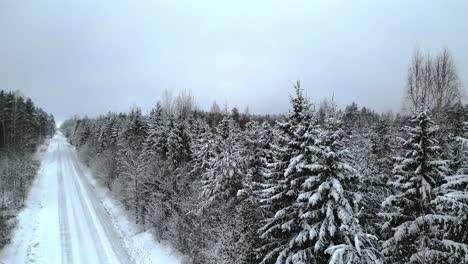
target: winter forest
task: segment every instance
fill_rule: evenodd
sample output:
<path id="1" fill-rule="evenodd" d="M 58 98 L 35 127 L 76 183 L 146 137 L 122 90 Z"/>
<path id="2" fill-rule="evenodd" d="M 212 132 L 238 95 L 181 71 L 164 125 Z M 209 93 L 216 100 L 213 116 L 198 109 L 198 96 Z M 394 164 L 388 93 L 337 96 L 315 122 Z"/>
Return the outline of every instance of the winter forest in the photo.
<path id="1" fill-rule="evenodd" d="M 43 144 L 45 139 L 55 133 L 55 123 L 53 115 L 48 114 L 41 109 L 35 106 L 31 99 L 23 97 L 19 92 L 6 92 L 2 90 L 0 92 L 0 187 L 1 191 L 0 212 L 0 248 L 4 245 L 9 242 L 10 234 L 14 226 L 14 222 L 10 221 L 24 205 L 24 202 L 31 183 L 35 177 L 39 166 L 39 162 L 35 156 L 38 147 Z"/>
<path id="2" fill-rule="evenodd" d="M 127 113 L 108 113 L 95 118 L 75 117 L 64 122 L 59 129 L 77 149 L 80 160 L 90 167 L 95 177 L 123 204 L 135 223 L 151 231 L 155 238 L 168 244 L 196 264 L 259 263 L 295 264 L 304 263 L 468 263 L 468 106 L 463 100 L 465 93 L 452 55 L 445 49 L 432 56 L 416 51 L 409 64 L 405 86 L 404 109 L 399 113 L 379 113 L 353 102 L 341 110 L 332 99 L 320 101 L 304 91 L 299 80 L 290 90 L 290 107 L 287 113 L 279 115 L 258 115 L 214 103 L 209 111 L 201 110 L 190 92 L 182 92 L 173 97 L 168 91 L 147 115 L 137 107 Z M 53 133 L 52 118 L 14 94 L 2 93 L 0 97 L 1 113 L 1 152 L 2 220 L 21 205 L 25 190 L 36 167 L 32 157 L 33 149 L 47 135 Z"/>

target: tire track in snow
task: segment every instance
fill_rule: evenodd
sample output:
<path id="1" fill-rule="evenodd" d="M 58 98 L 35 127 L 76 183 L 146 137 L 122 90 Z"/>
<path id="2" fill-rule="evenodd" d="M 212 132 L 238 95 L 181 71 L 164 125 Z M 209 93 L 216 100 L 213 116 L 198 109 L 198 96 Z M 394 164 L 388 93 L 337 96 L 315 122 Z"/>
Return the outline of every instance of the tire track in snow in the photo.
<path id="1" fill-rule="evenodd" d="M 83 193 L 85 193 L 87 198 L 89 197 L 90 206 L 94 211 L 98 221 L 102 227 L 105 236 L 110 245 L 113 252 L 118 259 L 119 263 L 126 264 L 131 264 L 130 258 L 127 254 L 126 250 L 121 243 L 122 238 L 116 232 L 113 225 L 110 221 L 110 215 L 106 212 L 97 195 L 93 192 L 91 184 L 88 181 L 85 176 L 79 160 L 78 160 L 76 155 L 70 150 L 69 153 L 69 159 L 68 159 L 73 167 L 76 177 L 74 178 L 82 189 Z"/>
<path id="2" fill-rule="evenodd" d="M 61 244 L 61 263 L 67 263 L 73 264 L 71 241 L 70 236 L 70 230 L 68 221 L 67 202 L 65 191 L 65 186 L 63 176 L 63 172 L 61 164 L 62 160 L 59 154 L 57 160 L 58 191 L 59 193 L 58 198 L 59 216 L 59 220 Z"/>
<path id="3" fill-rule="evenodd" d="M 71 209 L 71 213 L 69 219 L 72 224 L 72 229 L 74 229 L 80 245 L 83 246 L 83 241 L 86 241 L 86 236 L 82 229 L 81 222 L 77 221 L 82 210 L 73 204 L 71 197 L 73 192 L 74 191 L 70 189 L 70 185 L 69 181 L 66 181 L 65 186 L 67 186 L 66 190 L 69 195 L 68 196 L 70 203 L 69 209 Z M 75 262 L 82 263 L 93 263 L 88 260 L 88 255 L 79 252 L 73 256 L 75 256 Z M 63 160 L 59 165 L 63 170 L 67 168 Z M 61 150 L 60 154 L 63 153 L 63 148 L 64 147 L 60 146 Z M 68 179 L 71 177 L 67 174 L 66 179 Z M 77 249 L 75 246 L 74 250 L 76 251 Z M 65 178 L 64 181 L 65 183 Z"/>
<path id="4" fill-rule="evenodd" d="M 63 154 L 66 158 L 65 157 L 66 163 L 66 167 L 70 169 L 70 175 L 68 175 L 69 183 L 70 187 L 74 188 L 74 192 L 82 210 L 80 212 L 84 215 L 85 221 L 93 242 L 93 248 L 96 254 L 99 259 L 99 263 L 105 264 L 110 262 L 106 256 L 107 255 L 97 229 L 88 205 L 86 202 L 81 189 L 79 185 L 76 180 L 76 172 L 74 168 L 71 163 L 70 158 L 69 152 L 68 150 L 64 151 Z"/>

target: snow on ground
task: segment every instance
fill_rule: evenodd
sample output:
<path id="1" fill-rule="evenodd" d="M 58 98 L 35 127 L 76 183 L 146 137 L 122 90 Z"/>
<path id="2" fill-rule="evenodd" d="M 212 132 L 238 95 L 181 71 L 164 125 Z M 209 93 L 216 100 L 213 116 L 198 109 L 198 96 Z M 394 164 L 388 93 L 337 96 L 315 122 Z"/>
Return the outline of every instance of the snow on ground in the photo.
<path id="1" fill-rule="evenodd" d="M 143 232 L 141 226 L 135 225 L 131 218 L 130 219 L 120 203 L 114 199 L 108 189 L 103 187 L 96 181 L 88 168 L 82 165 L 82 171 L 93 190 L 93 193 L 97 195 L 96 200 L 100 201 L 111 218 L 115 228 L 119 233 L 123 240 L 130 256 L 134 263 L 149 264 L 160 264 L 183 263 L 188 263 L 189 261 L 185 258 L 168 247 L 167 247 L 156 242 L 152 234 L 148 231 Z"/>
<path id="2" fill-rule="evenodd" d="M 77 159 L 75 150 L 67 143 L 65 137 L 59 133 L 54 136 L 42 158 L 41 167 L 37 177 L 33 184 L 25 207 L 18 217 L 18 225 L 11 243 L 0 252 L 0 263 L 10 264 L 25 263 L 84 263 L 88 264 L 97 263 L 160 263 L 168 264 L 181 262 L 169 250 L 155 243 L 149 233 L 142 233 L 135 235 L 137 229 L 124 217 L 124 213 L 108 198 L 105 192 L 97 190 L 89 181 L 92 177 Z M 98 195 L 104 202 L 98 200 Z"/>

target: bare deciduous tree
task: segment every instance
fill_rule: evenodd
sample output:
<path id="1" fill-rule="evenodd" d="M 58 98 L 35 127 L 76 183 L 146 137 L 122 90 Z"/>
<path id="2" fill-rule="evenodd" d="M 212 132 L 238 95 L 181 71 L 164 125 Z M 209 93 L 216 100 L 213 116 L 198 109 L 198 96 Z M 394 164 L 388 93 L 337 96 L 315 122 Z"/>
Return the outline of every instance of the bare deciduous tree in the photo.
<path id="1" fill-rule="evenodd" d="M 409 67 L 406 88 L 406 106 L 410 112 L 416 111 L 418 107 L 426 107 L 434 112 L 436 119 L 441 119 L 444 110 L 458 101 L 463 94 L 461 84 L 457 75 L 455 63 L 451 55 L 447 49 L 443 49 L 437 56 L 433 57 L 429 54 L 425 56 L 422 55 L 418 48 L 414 53 L 412 61 Z"/>
<path id="2" fill-rule="evenodd" d="M 450 106 L 459 101 L 462 94 L 462 89 L 461 84 L 459 80 L 454 61 L 448 50 L 444 49 L 436 58 L 432 66 L 433 67 L 432 72 L 432 80 L 431 99 L 433 100 L 432 105 L 435 111 L 436 116 L 440 117 L 442 112 L 446 107 Z"/>
<path id="3" fill-rule="evenodd" d="M 194 97 L 190 91 L 182 90 L 177 96 L 174 103 L 175 112 L 176 112 L 178 116 L 183 117 L 181 118 L 186 119 L 190 114 L 196 108 L 195 101 Z"/>
<path id="4" fill-rule="evenodd" d="M 165 89 L 162 96 L 162 107 L 165 113 L 165 114 L 169 116 L 173 114 L 174 110 L 174 101 L 173 97 L 172 92 L 171 90 Z"/>

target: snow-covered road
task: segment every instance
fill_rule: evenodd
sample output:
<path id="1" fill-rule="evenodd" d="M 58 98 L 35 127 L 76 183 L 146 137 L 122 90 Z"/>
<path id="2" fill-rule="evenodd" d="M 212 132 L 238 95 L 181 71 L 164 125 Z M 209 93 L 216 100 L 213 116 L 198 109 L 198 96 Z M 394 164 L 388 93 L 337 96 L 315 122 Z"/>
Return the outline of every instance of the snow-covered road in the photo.
<path id="1" fill-rule="evenodd" d="M 20 213 L 18 227 L 13 238 L 12 243 L 0 252 L 0 263 L 10 264 L 25 263 L 65 263 L 69 264 L 86 263 L 131 263 L 122 239 L 112 223 L 111 217 L 97 197 L 95 192 L 86 176 L 73 148 L 67 142 L 64 136 L 58 132 L 51 140 L 48 148 L 43 157 L 39 174 L 32 187 L 25 209 Z"/>

